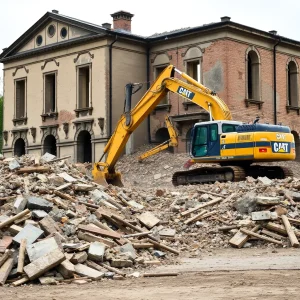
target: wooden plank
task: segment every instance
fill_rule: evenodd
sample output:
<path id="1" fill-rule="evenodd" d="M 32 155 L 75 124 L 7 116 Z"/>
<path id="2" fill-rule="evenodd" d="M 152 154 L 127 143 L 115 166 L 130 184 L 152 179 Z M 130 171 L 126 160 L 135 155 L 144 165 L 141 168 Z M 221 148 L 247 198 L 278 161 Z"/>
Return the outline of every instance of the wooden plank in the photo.
<path id="1" fill-rule="evenodd" d="M 57 190 L 52 191 L 54 192 L 54 194 L 62 198 L 63 199 L 68 200 L 72 202 L 77 202 L 77 200 L 69 195 L 67 194 L 65 194 Z"/>
<path id="2" fill-rule="evenodd" d="M 250 236 L 244 233 L 239 230 L 229 241 L 229 243 L 233 246 L 238 248 L 242 248 L 250 238 Z M 257 232 L 259 230 L 260 226 L 258 225 L 251 230 L 253 232 Z"/>
<path id="3" fill-rule="evenodd" d="M 60 187 L 55 188 L 56 191 L 61 191 L 73 185 L 71 184 L 73 183 L 65 183 L 65 184 L 58 186 Z"/>
<path id="4" fill-rule="evenodd" d="M 294 219 L 292 218 L 288 218 L 289 222 L 295 225 L 300 225 L 300 220 Z"/>
<path id="5" fill-rule="evenodd" d="M 80 231 L 78 233 L 78 239 L 86 241 L 91 243 L 97 241 L 102 243 L 108 246 L 108 247 L 112 247 L 116 245 L 115 242 L 111 241 L 95 235 L 88 233 L 84 233 Z"/>
<path id="6" fill-rule="evenodd" d="M 11 250 L 7 250 L 9 251 L 6 251 L 2 257 L 0 259 L 0 267 L 5 263 L 8 258 L 12 257 L 13 253 Z"/>
<path id="7" fill-rule="evenodd" d="M 270 229 L 268 230 L 274 231 L 281 234 L 286 236 L 287 234 L 287 232 L 284 226 L 277 224 L 273 222 L 268 222 L 265 226 L 265 228 Z"/>
<path id="8" fill-rule="evenodd" d="M 13 286 L 15 287 L 25 283 L 29 281 L 29 280 L 28 276 L 25 276 L 19 280 L 12 283 Z"/>
<path id="9" fill-rule="evenodd" d="M 132 243 L 132 246 L 136 249 L 141 249 L 152 248 L 154 247 L 152 243 Z"/>
<path id="10" fill-rule="evenodd" d="M 22 239 L 20 245 L 18 261 L 17 269 L 17 273 L 19 274 L 23 274 L 24 263 L 25 259 L 25 253 L 27 241 L 26 239 Z"/>
<path id="11" fill-rule="evenodd" d="M 219 227 L 218 230 L 219 231 L 228 231 L 234 229 L 238 229 L 242 227 L 241 225 L 230 225 L 228 226 Z M 246 227 L 245 225 L 244 227 Z"/>
<path id="12" fill-rule="evenodd" d="M 212 196 L 220 197 L 225 198 L 228 196 L 218 194 L 208 191 L 203 190 L 201 189 L 196 190 L 201 193 L 213 195 Z"/>
<path id="13" fill-rule="evenodd" d="M 162 277 L 173 276 L 177 276 L 180 274 L 178 273 L 145 273 L 144 272 L 143 277 Z"/>
<path id="14" fill-rule="evenodd" d="M 104 263 L 100 262 L 98 262 L 99 265 L 104 268 L 112 272 L 114 272 L 119 275 L 124 276 L 126 276 L 126 273 L 123 273 L 123 272 L 119 270 Z"/>
<path id="15" fill-rule="evenodd" d="M 23 174 L 27 173 L 25 174 L 34 173 L 43 173 L 48 172 L 50 171 L 50 167 L 47 167 L 42 166 L 38 167 L 27 167 L 21 168 L 15 172 L 18 174 Z"/>
<path id="16" fill-rule="evenodd" d="M 107 237 L 109 237 L 115 239 L 120 239 L 121 237 L 121 235 L 119 233 L 106 230 L 90 226 L 86 225 L 80 225 L 79 224 L 78 229 L 89 232 L 95 234 L 101 235 Z"/>
<path id="17" fill-rule="evenodd" d="M 189 224 L 193 222 L 198 218 L 203 215 L 208 211 L 206 210 L 202 210 L 201 212 L 194 216 L 184 221 L 184 224 L 188 225 Z"/>
<path id="18" fill-rule="evenodd" d="M 212 200 L 200 205 L 199 206 L 186 211 L 181 213 L 182 216 L 186 216 L 203 208 L 209 206 L 213 205 L 217 203 L 218 203 L 224 199 L 220 197 L 218 198 L 217 198 L 213 200 Z"/>
<path id="19" fill-rule="evenodd" d="M 237 195 L 237 193 L 233 193 L 230 195 L 222 201 L 222 205 L 223 204 L 230 201 L 231 199 Z M 221 196 L 223 195 L 218 195 Z"/>
<path id="20" fill-rule="evenodd" d="M 151 231 L 146 231 L 148 232 L 144 232 L 132 234 L 122 235 L 122 238 L 127 238 L 136 237 L 140 237 L 148 235 L 154 233 Z"/>
<path id="21" fill-rule="evenodd" d="M 166 250 L 177 255 L 179 255 L 180 252 L 170 247 L 165 245 L 152 240 L 151 239 L 147 239 L 147 242 L 152 243 L 155 247 L 153 248 L 157 248 Z"/>
<path id="22" fill-rule="evenodd" d="M 275 239 L 282 240 L 280 239 L 285 239 L 287 238 L 280 235 L 270 231 L 266 229 L 262 229 L 264 230 L 261 230 L 261 233 L 265 235 L 269 236 Z"/>
<path id="23" fill-rule="evenodd" d="M 283 245 L 282 242 L 283 241 L 279 241 L 265 236 L 263 236 L 252 231 L 246 230 L 248 229 L 241 228 L 240 231 L 245 234 L 250 236 L 255 237 L 262 240 L 277 244 L 279 245 Z"/>
<path id="24" fill-rule="evenodd" d="M 286 215 L 282 215 L 281 217 L 286 230 L 291 243 L 291 246 L 297 248 L 299 247 L 299 242 L 294 232 Z"/>
<path id="25" fill-rule="evenodd" d="M 31 210 L 27 209 L 25 210 L 20 213 L 16 215 L 11 217 L 3 222 L 0 223 L 0 229 L 1 229 L 13 223 L 14 221 L 19 219 L 23 217 L 29 213 L 31 212 L 29 211 Z"/>
<path id="26" fill-rule="evenodd" d="M 14 259 L 11 257 L 10 259 L 9 257 L 1 267 L 0 270 L 0 286 L 4 284 L 5 284 L 6 280 L 7 280 L 8 276 L 12 269 L 14 264 Z"/>

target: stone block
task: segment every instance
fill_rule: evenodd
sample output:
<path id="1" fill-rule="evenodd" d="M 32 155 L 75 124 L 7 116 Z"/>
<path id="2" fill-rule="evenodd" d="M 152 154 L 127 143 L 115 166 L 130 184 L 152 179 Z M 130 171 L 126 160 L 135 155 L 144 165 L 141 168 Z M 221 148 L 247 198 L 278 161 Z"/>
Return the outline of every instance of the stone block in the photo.
<path id="1" fill-rule="evenodd" d="M 73 267 L 75 268 L 75 273 L 76 273 L 84 277 L 87 277 L 96 280 L 100 279 L 104 277 L 104 273 L 100 272 L 96 270 L 81 264 L 77 264 Z"/>
<path id="2" fill-rule="evenodd" d="M 15 159 L 14 159 L 10 161 L 9 164 L 9 169 L 11 170 L 15 170 L 19 168 L 20 168 L 20 166 L 19 162 Z"/>
<path id="3" fill-rule="evenodd" d="M 94 261 L 98 261 L 102 262 L 105 252 L 105 245 L 101 243 L 96 241 L 96 242 L 91 243 L 88 252 L 88 258 Z"/>
<path id="4" fill-rule="evenodd" d="M 24 267 L 24 272 L 26 273 L 30 280 L 36 279 L 45 273 L 49 270 L 57 266 L 62 263 L 65 259 L 65 255 L 58 249 L 56 249 L 43 256 L 32 262 Z"/>
<path id="5" fill-rule="evenodd" d="M 112 259 L 111 264 L 112 267 L 121 268 L 128 267 L 132 267 L 133 265 L 133 264 L 132 260 L 120 259 Z"/>
<path id="6" fill-rule="evenodd" d="M 30 224 L 27 224 L 13 239 L 13 241 L 19 244 L 21 244 L 20 243 L 22 239 L 26 239 L 27 241 L 27 245 L 29 245 L 33 243 L 44 234 L 44 231 Z"/>
<path id="7" fill-rule="evenodd" d="M 32 262 L 43 256 L 56 249 L 59 249 L 59 247 L 54 237 L 46 239 L 45 239 L 39 242 L 32 244 L 26 246 L 26 249 L 30 262 Z"/>
<path id="8" fill-rule="evenodd" d="M 39 277 L 39 282 L 43 285 L 57 285 L 57 282 L 54 277 Z"/>
<path id="9" fill-rule="evenodd" d="M 47 162 L 48 162 L 54 159 L 55 157 L 56 159 L 56 156 L 51 154 L 47 152 L 41 157 L 41 159 L 42 161 Z"/>
<path id="10" fill-rule="evenodd" d="M 47 235 L 56 233 L 58 230 L 57 231 L 57 226 L 54 220 L 48 215 L 49 216 L 44 217 L 43 219 L 39 221 L 39 223 L 41 227 L 45 232 Z"/>
<path id="11" fill-rule="evenodd" d="M 264 211 L 259 211 L 257 212 L 252 212 L 251 217 L 253 221 L 269 220 L 273 219 L 273 220 L 278 218 L 277 214 L 276 212 Z"/>
<path id="12" fill-rule="evenodd" d="M 266 177 L 259 177 L 257 178 L 258 182 L 262 183 L 264 185 L 271 185 L 272 181 L 272 179 L 271 181 L 268 177 L 264 176 Z"/>
<path id="13" fill-rule="evenodd" d="M 75 269 L 74 265 L 68 260 L 66 260 L 62 262 L 57 268 L 58 271 L 64 278 L 65 279 L 73 278 L 74 277 Z"/>
<path id="14" fill-rule="evenodd" d="M 270 206 L 279 204 L 280 202 L 280 198 L 278 197 L 270 197 L 262 196 L 258 196 L 257 198 L 256 196 L 257 204 L 260 205 L 266 205 L 266 206 L 270 205 Z"/>
<path id="15" fill-rule="evenodd" d="M 54 205 L 50 202 L 44 199 L 39 197 L 29 196 L 27 198 L 27 208 L 31 210 L 44 210 L 45 212 L 49 212 L 52 210 L 53 206 Z"/>
<path id="16" fill-rule="evenodd" d="M 174 237 L 176 233 L 176 230 L 174 229 L 169 228 L 165 228 L 159 231 L 159 233 L 160 236 L 170 237 Z"/>
<path id="17" fill-rule="evenodd" d="M 41 219 L 47 216 L 48 215 L 47 212 L 46 212 L 43 210 L 33 210 L 32 213 L 32 217 L 39 219 Z"/>
<path id="18" fill-rule="evenodd" d="M 141 223 L 145 225 L 146 227 L 150 229 L 152 228 L 160 222 L 161 221 L 150 212 L 146 212 L 137 217 Z"/>
<path id="19" fill-rule="evenodd" d="M 88 257 L 87 253 L 83 251 L 84 252 L 79 252 L 74 255 L 70 261 L 74 264 L 76 264 L 74 265 L 78 264 L 82 263 L 86 261 Z"/>
<path id="20" fill-rule="evenodd" d="M 27 199 L 20 195 L 18 195 L 14 203 L 14 212 L 17 214 L 23 211 L 26 207 L 27 203 Z"/>
<path id="21" fill-rule="evenodd" d="M 123 253 L 130 253 L 131 258 L 134 260 L 136 257 L 136 251 L 132 245 L 131 243 L 128 243 L 120 247 L 120 252 Z"/>

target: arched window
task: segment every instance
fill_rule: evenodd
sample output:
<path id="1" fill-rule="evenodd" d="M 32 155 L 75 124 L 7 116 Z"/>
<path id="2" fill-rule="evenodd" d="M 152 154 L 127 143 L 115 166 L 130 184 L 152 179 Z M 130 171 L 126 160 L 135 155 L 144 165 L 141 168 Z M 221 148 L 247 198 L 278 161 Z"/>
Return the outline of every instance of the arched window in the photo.
<path id="1" fill-rule="evenodd" d="M 290 60 L 287 66 L 287 105 L 293 107 L 297 107 L 299 106 L 298 101 L 298 69 L 295 61 L 291 60 Z"/>
<path id="2" fill-rule="evenodd" d="M 251 49 L 248 49 L 246 59 L 247 64 L 246 65 L 247 72 L 246 73 L 247 80 L 246 83 L 247 86 L 246 91 L 246 99 L 250 99 L 254 100 L 261 101 L 260 84 L 260 61 L 258 53 L 255 49 L 255 48 L 251 47 Z"/>

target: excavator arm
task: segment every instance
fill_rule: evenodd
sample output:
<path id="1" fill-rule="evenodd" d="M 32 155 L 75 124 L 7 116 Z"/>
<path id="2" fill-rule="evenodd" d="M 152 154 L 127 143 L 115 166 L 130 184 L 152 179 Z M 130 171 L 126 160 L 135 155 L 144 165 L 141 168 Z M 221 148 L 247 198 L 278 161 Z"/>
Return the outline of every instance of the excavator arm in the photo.
<path id="1" fill-rule="evenodd" d="M 162 151 L 169 148 L 170 147 L 177 147 L 178 145 L 177 134 L 175 129 L 169 116 L 166 116 L 165 119 L 165 123 L 167 127 L 170 138 L 170 139 L 151 149 L 144 153 L 138 157 L 138 161 L 141 162 L 145 159 Z"/>
<path id="2" fill-rule="evenodd" d="M 104 149 L 100 162 L 94 164 L 94 167 L 92 172 L 95 182 L 104 185 L 111 183 L 115 185 L 121 185 L 121 174 L 115 171 L 115 165 L 117 161 L 122 153 L 131 134 L 154 109 L 168 92 L 172 92 L 181 96 L 186 99 L 195 103 L 203 108 L 210 113 L 211 118 L 218 120 L 232 120 L 231 114 L 225 102 L 218 97 L 214 92 L 199 83 L 188 75 L 177 70 L 173 65 L 169 65 L 162 72 L 144 95 L 132 110 L 128 110 L 128 105 L 126 105 L 127 108 L 116 125 L 116 128 Z M 175 71 L 179 73 L 187 82 L 174 78 Z M 101 162 L 102 158 L 106 155 L 105 161 Z"/>

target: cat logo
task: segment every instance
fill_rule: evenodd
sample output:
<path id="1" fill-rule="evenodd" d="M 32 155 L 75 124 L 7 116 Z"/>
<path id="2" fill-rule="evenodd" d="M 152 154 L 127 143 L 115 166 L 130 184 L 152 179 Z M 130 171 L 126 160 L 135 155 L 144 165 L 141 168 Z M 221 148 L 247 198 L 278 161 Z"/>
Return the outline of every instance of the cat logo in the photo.
<path id="1" fill-rule="evenodd" d="M 195 94 L 187 89 L 183 87 L 179 86 L 178 91 L 177 89 L 177 93 L 184 97 L 189 99 L 192 100 L 194 98 Z"/>
<path id="2" fill-rule="evenodd" d="M 273 144 L 273 152 L 278 153 L 289 153 L 289 143 L 275 142 Z"/>

